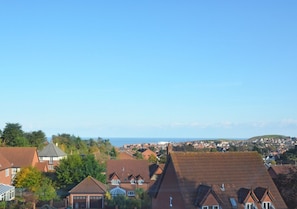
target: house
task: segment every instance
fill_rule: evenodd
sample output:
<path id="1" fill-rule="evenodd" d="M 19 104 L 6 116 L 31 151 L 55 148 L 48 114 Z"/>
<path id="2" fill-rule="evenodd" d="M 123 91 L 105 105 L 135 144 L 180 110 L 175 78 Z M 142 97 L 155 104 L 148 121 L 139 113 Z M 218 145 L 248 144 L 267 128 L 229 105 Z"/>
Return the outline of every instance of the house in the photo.
<path id="1" fill-rule="evenodd" d="M 12 166 L 10 162 L 0 153 L 0 201 L 9 201 L 14 199 L 15 197 L 15 187 L 10 185 L 12 184 Z"/>
<path id="2" fill-rule="evenodd" d="M 0 184 L 0 201 L 10 201 L 14 199 L 15 197 L 15 187 L 10 185 L 4 184 Z"/>
<path id="3" fill-rule="evenodd" d="M 120 151 L 118 154 L 117 159 L 123 160 L 124 159 L 133 159 L 131 160 L 135 159 L 133 155 L 133 154 L 130 153 L 126 151 Z"/>
<path id="4" fill-rule="evenodd" d="M 292 209 L 294 208 L 295 209 L 297 204 L 297 195 L 296 197 L 297 187 L 296 189 L 297 184 L 296 180 L 297 174 L 297 165 L 292 165 L 287 164 L 283 165 L 275 165 L 268 168 L 268 171 L 270 175 L 274 181 L 279 191 L 288 207 L 288 208 Z"/>
<path id="5" fill-rule="evenodd" d="M 143 159 L 148 160 L 149 160 L 150 156 L 152 156 L 156 158 L 157 156 L 157 154 L 151 150 L 149 149 L 141 149 L 137 151 L 141 152 Z"/>
<path id="6" fill-rule="evenodd" d="M 156 181 L 161 175 L 164 169 L 165 164 L 164 166 L 164 164 L 160 164 L 154 163 L 155 164 L 150 164 L 149 166 L 150 178 L 152 181 Z"/>
<path id="7" fill-rule="evenodd" d="M 264 165 L 262 160 L 258 153 L 254 152 L 210 152 L 206 153 L 198 152 L 170 152 L 162 176 L 159 181 L 158 185 L 152 193 L 152 209 L 172 209 L 176 208 L 183 209 L 274 209 L 288 209 L 273 181 Z"/>
<path id="8" fill-rule="evenodd" d="M 297 172 L 297 166 L 289 164 L 284 164 L 286 165 L 274 165 L 269 167 L 268 170 L 269 173 L 272 178 L 275 179 L 281 174 L 285 175 L 290 173 L 291 172 Z"/>
<path id="9" fill-rule="evenodd" d="M 30 166 L 38 168 L 42 168 L 42 166 L 40 166 L 36 147 L 0 147 L 0 152 L 3 157 L 9 162 L 11 166 L 11 171 L 10 169 L 11 175 L 11 180 L 13 180 L 17 172 L 19 172 L 21 168 L 27 167 Z"/>
<path id="10" fill-rule="evenodd" d="M 48 171 L 54 171 L 54 167 L 58 165 L 60 160 L 67 157 L 67 154 L 64 152 L 54 144 L 53 143 L 49 143 L 40 151 L 38 153 L 39 158 L 40 162 L 46 162 Z"/>
<path id="11" fill-rule="evenodd" d="M 150 183 L 149 168 L 149 164 L 147 160 L 130 160 L 107 160 L 107 172 L 106 174 L 108 187 L 112 196 L 115 196 L 120 194 L 129 196 L 130 197 L 135 197 L 135 189 L 141 188 L 145 191 L 149 190 Z"/>
<path id="12" fill-rule="evenodd" d="M 5 184 L 12 184 L 12 163 L 9 162 L 1 153 L 0 151 L 0 183 Z"/>
<path id="13" fill-rule="evenodd" d="M 68 202 L 68 206 L 72 208 L 86 208 L 99 209 L 104 208 L 104 198 L 106 191 L 106 185 L 102 183 L 94 178 L 90 176 L 88 176 L 81 182 L 72 189 L 69 191 L 69 195 L 67 198 Z"/>

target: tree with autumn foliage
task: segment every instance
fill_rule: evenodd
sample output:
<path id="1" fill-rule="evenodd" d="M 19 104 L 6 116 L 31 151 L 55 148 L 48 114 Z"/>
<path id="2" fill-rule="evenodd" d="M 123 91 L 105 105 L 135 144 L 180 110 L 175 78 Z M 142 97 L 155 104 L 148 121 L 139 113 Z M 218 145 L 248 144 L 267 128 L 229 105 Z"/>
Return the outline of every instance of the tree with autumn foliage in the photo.
<path id="1" fill-rule="evenodd" d="M 41 172 L 39 171 L 34 167 L 30 166 L 31 167 L 26 167 L 21 169 L 17 174 L 14 180 L 14 185 L 15 187 L 24 189 L 23 197 L 27 202 L 31 202 L 33 206 L 34 209 L 35 209 L 36 205 L 36 203 L 40 200 L 46 201 L 54 199 L 56 196 L 56 192 L 52 184 L 51 180 L 44 176 L 43 176 Z"/>

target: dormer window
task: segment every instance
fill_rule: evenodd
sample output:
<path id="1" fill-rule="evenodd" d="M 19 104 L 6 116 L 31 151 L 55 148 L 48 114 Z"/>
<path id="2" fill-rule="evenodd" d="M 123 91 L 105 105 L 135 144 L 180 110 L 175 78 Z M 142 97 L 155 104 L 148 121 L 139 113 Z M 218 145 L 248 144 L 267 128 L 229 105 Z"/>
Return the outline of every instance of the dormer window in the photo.
<path id="1" fill-rule="evenodd" d="M 130 182 L 131 184 L 135 184 L 136 183 L 135 179 L 131 179 Z"/>
<path id="2" fill-rule="evenodd" d="M 202 206 L 202 209 L 219 209 L 219 205 L 210 205 L 208 206 Z"/>
<path id="3" fill-rule="evenodd" d="M 249 202 L 250 203 L 245 203 L 245 209 L 254 209 L 255 207 L 255 205 L 253 203 Z"/>
<path id="4" fill-rule="evenodd" d="M 112 181 L 111 179 L 111 184 L 114 185 L 119 185 L 120 184 L 120 180 L 118 179 L 113 179 Z"/>
<path id="5" fill-rule="evenodd" d="M 138 182 L 139 185 L 143 185 L 144 181 L 145 180 L 139 179 Z"/>

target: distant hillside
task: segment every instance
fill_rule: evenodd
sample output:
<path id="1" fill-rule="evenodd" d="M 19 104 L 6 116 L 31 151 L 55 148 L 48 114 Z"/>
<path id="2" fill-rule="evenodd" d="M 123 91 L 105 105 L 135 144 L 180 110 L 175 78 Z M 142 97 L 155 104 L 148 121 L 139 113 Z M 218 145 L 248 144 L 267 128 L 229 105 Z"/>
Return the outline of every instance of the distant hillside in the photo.
<path id="1" fill-rule="evenodd" d="M 279 135 L 273 134 L 275 135 L 267 135 L 255 136 L 246 140 L 251 141 L 252 141 L 263 138 L 264 140 L 264 138 L 275 139 L 285 139 L 289 137 L 284 135 Z"/>

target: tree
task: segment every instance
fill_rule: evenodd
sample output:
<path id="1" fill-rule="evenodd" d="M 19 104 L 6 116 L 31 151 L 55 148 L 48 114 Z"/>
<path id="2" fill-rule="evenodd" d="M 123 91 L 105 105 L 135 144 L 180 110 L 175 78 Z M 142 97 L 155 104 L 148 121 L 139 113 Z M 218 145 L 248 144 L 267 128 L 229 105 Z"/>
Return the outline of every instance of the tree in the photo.
<path id="1" fill-rule="evenodd" d="M 124 195 L 120 195 L 112 197 L 108 192 L 106 196 L 107 204 L 110 207 L 114 207 L 120 209 L 133 209 L 138 208 L 136 209 L 145 208 L 150 208 L 150 198 L 148 194 L 142 188 L 138 188 L 136 189 L 135 190 L 135 198 L 130 198 Z"/>
<path id="2" fill-rule="evenodd" d="M 24 133 L 22 129 L 22 126 L 18 123 L 6 123 L 6 125 L 3 131 L 2 136 L 2 142 L 4 145 L 11 146 L 20 146 L 27 145 L 28 143 L 27 139 L 25 138 Z"/>
<path id="3" fill-rule="evenodd" d="M 36 205 L 36 203 L 40 200 L 52 200 L 56 195 L 56 193 L 51 181 L 46 177 L 42 175 L 42 173 L 35 168 L 36 167 L 28 167 L 24 168 L 19 172 L 18 172 L 15 178 L 14 183 L 15 187 L 20 188 L 22 188 L 26 190 L 24 197 L 25 198 L 27 202 L 31 202 L 34 209 Z"/>
<path id="4" fill-rule="evenodd" d="M 280 161 L 284 163 L 286 163 L 295 164 L 297 161 L 297 148 L 292 148 L 294 149 L 290 149 L 284 153 L 284 154 L 280 156 Z"/>
<path id="5" fill-rule="evenodd" d="M 158 161 L 157 157 L 154 155 L 150 155 L 148 159 L 149 162 L 152 163 L 157 163 Z"/>
<path id="6" fill-rule="evenodd" d="M 48 178 L 43 178 L 43 179 L 40 186 L 38 188 L 35 193 L 40 201 L 47 201 L 52 200 L 57 197 L 56 191 L 51 180 Z"/>
<path id="7" fill-rule="evenodd" d="M 42 149 L 46 141 L 47 141 L 45 133 L 43 131 L 39 130 L 40 131 L 35 131 L 27 133 L 25 133 L 25 137 L 27 138 L 30 145 L 30 146 L 35 147 L 39 148 L 37 149 Z"/>
<path id="8" fill-rule="evenodd" d="M 85 178 L 88 176 L 91 176 L 103 182 L 105 181 L 105 176 L 103 175 L 104 169 L 103 165 L 99 165 L 99 164 L 95 159 L 93 155 L 88 155 L 82 156 L 75 154 L 77 155 L 70 155 L 66 158 L 61 160 L 59 165 L 55 168 L 56 172 L 57 182 L 60 187 L 69 189 L 71 188 L 80 182 Z"/>
<path id="9" fill-rule="evenodd" d="M 19 188 L 25 188 L 33 192 L 35 192 L 39 186 L 41 182 L 42 176 L 41 172 L 39 171 L 34 167 L 30 167 L 32 166 L 21 169 L 21 171 L 17 173 L 17 174 L 14 181 L 14 185 Z"/>

